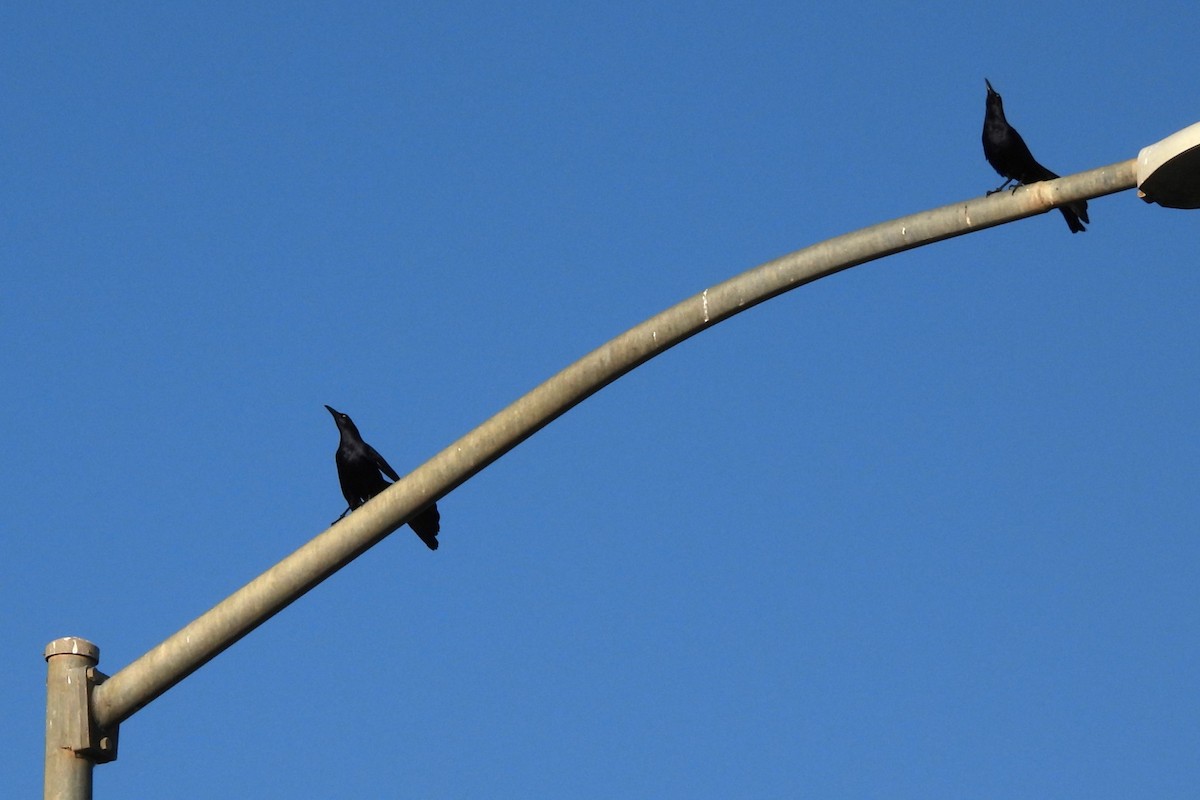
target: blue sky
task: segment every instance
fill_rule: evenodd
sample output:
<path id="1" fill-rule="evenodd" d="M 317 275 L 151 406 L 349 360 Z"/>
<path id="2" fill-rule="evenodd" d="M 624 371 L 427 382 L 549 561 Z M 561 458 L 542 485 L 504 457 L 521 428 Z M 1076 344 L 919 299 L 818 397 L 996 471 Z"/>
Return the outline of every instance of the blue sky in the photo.
<path id="1" fill-rule="evenodd" d="M 805 10 L 794 4 L 417 5 L 59 4 L 0 11 L 0 241 L 5 440 L 0 709 L 11 730 L 0 771 L 12 797 L 36 794 L 41 778 L 45 643 L 69 634 L 94 640 L 112 674 L 316 534 L 343 509 L 332 458 L 338 435 L 323 403 L 345 411 L 400 472 L 407 472 L 574 359 L 665 307 L 763 261 L 852 229 L 978 195 L 999 183 L 979 148 L 986 75 L 1038 158 L 1063 175 L 1115 162 L 1199 118 L 1194 3 L 1007 3 L 1002 22 L 967 5 L 868 3 Z M 1131 191 L 1092 202 L 1089 232 L 1072 237 L 1056 212 L 897 256 L 800 288 L 702 334 L 605 389 L 444 499 L 439 552 L 401 530 L 122 725 L 119 761 L 96 769 L 96 797 L 1191 797 L 1200 778 L 1200 621 L 1194 584 L 1200 557 L 1197 215 L 1145 205 Z"/>

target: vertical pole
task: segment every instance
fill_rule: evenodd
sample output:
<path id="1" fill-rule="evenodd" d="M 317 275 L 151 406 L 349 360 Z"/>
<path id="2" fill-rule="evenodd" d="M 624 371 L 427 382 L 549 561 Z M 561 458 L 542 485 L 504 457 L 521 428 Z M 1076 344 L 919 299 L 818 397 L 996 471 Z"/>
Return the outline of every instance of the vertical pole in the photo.
<path id="1" fill-rule="evenodd" d="M 89 725 L 88 692 L 89 672 L 98 664 L 99 648 L 94 644 L 78 637 L 67 637 L 53 640 L 43 652 L 47 662 L 47 700 L 44 787 L 44 800 L 92 800 L 93 759 L 77 754 L 77 745 L 85 739 Z"/>

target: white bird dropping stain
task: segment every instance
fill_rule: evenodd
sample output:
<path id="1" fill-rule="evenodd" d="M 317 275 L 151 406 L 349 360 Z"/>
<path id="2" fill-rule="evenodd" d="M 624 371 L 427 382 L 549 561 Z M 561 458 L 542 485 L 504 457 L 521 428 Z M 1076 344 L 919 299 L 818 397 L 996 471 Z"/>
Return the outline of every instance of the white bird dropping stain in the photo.
<path id="1" fill-rule="evenodd" d="M 707 294 L 709 290 L 705 289 L 702 294 L 703 311 L 704 319 L 705 324 L 709 321 L 708 301 Z"/>

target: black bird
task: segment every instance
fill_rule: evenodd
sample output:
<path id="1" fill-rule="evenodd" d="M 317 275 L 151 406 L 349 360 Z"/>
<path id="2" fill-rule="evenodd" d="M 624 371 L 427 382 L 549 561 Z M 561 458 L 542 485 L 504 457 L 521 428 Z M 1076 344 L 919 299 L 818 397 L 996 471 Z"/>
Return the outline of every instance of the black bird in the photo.
<path id="1" fill-rule="evenodd" d="M 331 413 L 340 433 L 340 441 L 335 456 L 335 460 L 341 488 L 349 507 L 338 519 L 344 516 L 378 494 L 391 484 L 382 477 L 387 476 L 393 481 L 399 480 L 398 474 L 377 451 L 363 440 L 356 426 L 349 416 L 326 405 L 327 410 Z M 438 548 L 437 536 L 440 529 L 440 514 L 435 503 L 413 517 L 408 524 L 429 549 L 434 550 Z"/>
<path id="2" fill-rule="evenodd" d="M 987 87 L 986 109 L 982 137 L 984 155 L 988 162 L 1006 181 L 998 188 L 987 193 L 992 194 L 1001 190 L 1014 181 L 1019 185 L 1054 179 L 1060 177 L 1037 162 L 1019 133 L 1007 121 L 1004 113 L 1002 97 L 992 87 L 989 81 L 985 79 Z M 1084 223 L 1089 223 L 1086 201 L 1080 201 L 1059 207 L 1072 233 L 1085 231 Z"/>

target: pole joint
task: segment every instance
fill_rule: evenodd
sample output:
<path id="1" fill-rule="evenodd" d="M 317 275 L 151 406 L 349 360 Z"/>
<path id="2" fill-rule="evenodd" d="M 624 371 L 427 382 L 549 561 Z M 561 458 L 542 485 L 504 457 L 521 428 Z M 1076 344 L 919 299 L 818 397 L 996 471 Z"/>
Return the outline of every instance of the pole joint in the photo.
<path id="1" fill-rule="evenodd" d="M 95 667 L 100 649 L 88 641 L 72 637 L 67 637 L 50 643 L 44 653 L 47 662 L 58 656 L 74 656 L 63 674 L 62 715 L 58 718 L 64 722 L 55 733 L 57 741 L 48 744 L 73 751 L 76 756 L 98 764 L 116 761 L 119 725 L 102 728 L 96 723 L 93 712 L 93 691 L 109 677 Z"/>

